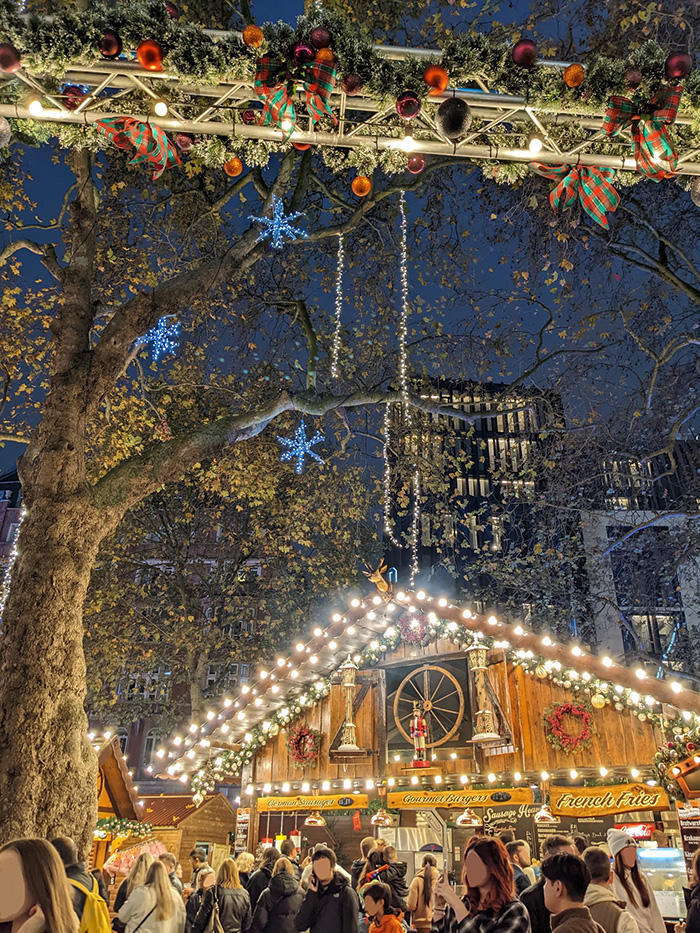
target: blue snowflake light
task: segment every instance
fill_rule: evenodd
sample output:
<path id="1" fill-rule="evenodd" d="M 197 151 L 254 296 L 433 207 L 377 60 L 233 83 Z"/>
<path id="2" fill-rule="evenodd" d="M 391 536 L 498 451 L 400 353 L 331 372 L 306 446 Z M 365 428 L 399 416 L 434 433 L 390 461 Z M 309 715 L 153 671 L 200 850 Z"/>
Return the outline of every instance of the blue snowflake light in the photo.
<path id="1" fill-rule="evenodd" d="M 146 335 L 139 339 L 139 344 L 142 346 L 150 345 L 153 360 L 156 361 L 161 357 L 169 353 L 173 353 L 178 349 L 179 343 L 178 339 L 180 332 L 180 323 L 176 321 L 168 324 L 169 316 L 166 315 L 160 319 L 155 327 L 148 331 Z"/>
<path id="2" fill-rule="evenodd" d="M 283 200 L 273 195 L 272 201 L 273 213 L 271 217 L 259 217 L 251 215 L 249 219 L 264 226 L 259 236 L 257 242 L 270 238 L 272 248 L 281 249 L 285 242 L 285 238 L 293 240 L 300 238 L 307 238 L 308 234 L 300 228 L 293 226 L 292 222 L 303 216 L 303 212 L 296 212 L 285 216 Z"/>
<path id="3" fill-rule="evenodd" d="M 310 448 L 314 445 L 324 440 L 324 436 L 318 431 L 312 438 L 307 438 L 305 423 L 303 419 L 292 438 L 285 438 L 278 435 L 277 440 L 286 448 L 281 455 L 281 462 L 290 461 L 296 457 L 295 473 L 302 474 L 305 456 L 309 456 L 323 464 L 323 459 Z"/>

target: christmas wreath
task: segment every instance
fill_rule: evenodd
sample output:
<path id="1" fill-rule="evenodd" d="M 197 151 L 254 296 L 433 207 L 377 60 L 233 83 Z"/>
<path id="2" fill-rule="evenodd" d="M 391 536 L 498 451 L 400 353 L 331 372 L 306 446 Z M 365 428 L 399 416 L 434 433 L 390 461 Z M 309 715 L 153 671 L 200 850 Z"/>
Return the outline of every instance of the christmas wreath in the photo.
<path id="1" fill-rule="evenodd" d="M 587 707 L 580 704 L 566 702 L 557 704 L 544 710 L 544 719 L 547 741 L 558 750 L 573 754 L 589 746 L 595 733 L 592 711 Z M 573 717 L 579 721 L 581 726 L 580 731 L 574 735 L 566 731 L 563 720 L 568 716 Z"/>
<path id="2" fill-rule="evenodd" d="M 321 733 L 306 725 L 298 725 L 291 729 L 288 737 L 287 744 L 291 760 L 296 767 L 303 769 L 313 766 L 317 762 L 321 738 Z"/>

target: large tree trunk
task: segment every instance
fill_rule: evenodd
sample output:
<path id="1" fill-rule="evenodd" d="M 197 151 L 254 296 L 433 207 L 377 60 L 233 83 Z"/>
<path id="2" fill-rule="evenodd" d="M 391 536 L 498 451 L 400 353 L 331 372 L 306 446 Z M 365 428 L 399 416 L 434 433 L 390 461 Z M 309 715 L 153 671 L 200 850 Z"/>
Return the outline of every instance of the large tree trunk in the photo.
<path id="1" fill-rule="evenodd" d="M 89 849 L 96 816 L 97 757 L 87 737 L 87 719 L 84 711 L 85 681 L 82 610 L 92 566 L 107 523 L 104 516 L 82 495 L 63 500 L 40 498 L 30 502 L 18 539 L 18 555 L 12 574 L 12 584 L 3 615 L 0 651 L 0 844 L 16 837 L 71 835 L 84 853 Z"/>

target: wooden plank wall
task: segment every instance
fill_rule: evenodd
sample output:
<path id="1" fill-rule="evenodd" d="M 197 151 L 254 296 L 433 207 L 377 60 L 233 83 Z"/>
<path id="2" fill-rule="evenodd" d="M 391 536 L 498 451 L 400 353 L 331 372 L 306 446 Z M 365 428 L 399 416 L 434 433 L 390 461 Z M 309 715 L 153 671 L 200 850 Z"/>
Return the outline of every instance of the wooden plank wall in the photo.
<path id="1" fill-rule="evenodd" d="M 252 781 L 257 784 L 268 782 L 274 784 L 303 780 L 311 782 L 323 779 L 365 778 L 377 774 L 377 761 L 371 757 L 344 765 L 331 762 L 328 755 L 331 742 L 344 719 L 344 708 L 343 693 L 340 686 L 333 685 L 329 694 L 307 712 L 298 722 L 303 722 L 321 733 L 321 744 L 316 766 L 302 770 L 292 765 L 286 745 L 289 731 L 283 730 L 275 737 L 270 739 L 264 748 L 255 758 Z M 372 684 L 356 713 L 357 743 L 362 748 L 377 749 L 377 684 Z"/>
<path id="2" fill-rule="evenodd" d="M 228 845 L 228 832 L 235 832 L 235 812 L 222 796 L 217 796 L 180 822 L 181 839 L 179 857 L 183 867 L 187 865 L 187 857 L 197 842 L 216 843 Z M 153 834 L 158 835 L 157 831 Z"/>

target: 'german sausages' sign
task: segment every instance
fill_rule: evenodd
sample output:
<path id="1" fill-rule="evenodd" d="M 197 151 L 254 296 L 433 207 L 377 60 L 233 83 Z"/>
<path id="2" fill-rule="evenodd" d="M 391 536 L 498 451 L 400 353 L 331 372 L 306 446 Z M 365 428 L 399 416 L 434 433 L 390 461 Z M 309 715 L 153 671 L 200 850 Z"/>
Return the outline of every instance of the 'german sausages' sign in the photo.
<path id="1" fill-rule="evenodd" d="M 421 809 L 435 807 L 465 809 L 471 807 L 482 807 L 497 804 L 533 804 L 533 792 L 528 786 L 519 788 L 477 789 L 469 789 L 449 791 L 412 791 L 389 793 L 387 797 L 387 804 L 390 809 Z"/>
<path id="2" fill-rule="evenodd" d="M 339 810 L 364 809 L 369 806 L 369 799 L 367 794 L 340 794 L 336 795 L 308 795 L 273 797 L 262 797 L 257 799 L 257 812 L 287 812 L 313 810 Z"/>
<path id="3" fill-rule="evenodd" d="M 575 788 L 554 786 L 550 786 L 550 799 L 552 814 L 568 816 L 598 816 L 608 814 L 650 810 L 660 811 L 670 809 L 668 797 L 665 791 L 660 788 L 637 783 L 606 787 L 579 787 Z"/>

